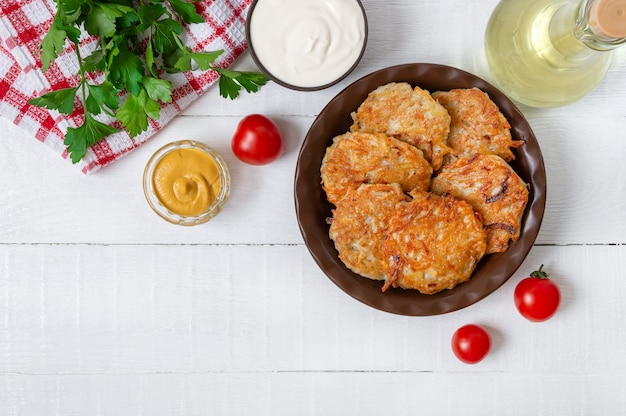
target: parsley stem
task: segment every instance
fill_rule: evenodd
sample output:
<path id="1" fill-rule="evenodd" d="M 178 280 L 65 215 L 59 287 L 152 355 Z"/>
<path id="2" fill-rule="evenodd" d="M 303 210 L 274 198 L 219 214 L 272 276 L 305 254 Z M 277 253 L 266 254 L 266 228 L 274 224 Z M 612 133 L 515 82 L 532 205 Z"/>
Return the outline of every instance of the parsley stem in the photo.
<path id="1" fill-rule="evenodd" d="M 81 54 L 78 42 L 73 42 L 75 47 L 75 52 L 77 57 L 77 61 L 79 66 L 79 74 L 81 78 L 80 81 L 80 88 L 83 104 L 83 112 L 85 119 L 88 115 L 88 111 L 86 103 L 87 95 L 87 85 L 86 70 L 84 66 L 84 62 Z"/>

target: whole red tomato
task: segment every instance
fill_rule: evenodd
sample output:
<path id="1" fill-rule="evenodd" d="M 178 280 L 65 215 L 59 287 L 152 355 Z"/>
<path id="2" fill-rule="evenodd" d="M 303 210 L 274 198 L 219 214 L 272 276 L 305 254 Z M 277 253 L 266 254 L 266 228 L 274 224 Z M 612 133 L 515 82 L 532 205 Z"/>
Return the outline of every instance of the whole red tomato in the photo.
<path id="1" fill-rule="evenodd" d="M 468 324 L 459 328 L 453 335 L 451 342 L 452 349 L 457 358 L 463 362 L 469 364 L 475 364 L 481 361 L 487 354 L 491 347 L 491 339 L 487 331 L 480 326 L 473 324 Z"/>
<path id="2" fill-rule="evenodd" d="M 542 271 L 543 264 L 539 269 L 535 271 L 528 277 L 520 281 L 517 285 L 514 292 L 514 301 L 517 308 L 521 315 L 530 321 L 537 322 L 545 321 L 554 315 L 560 303 L 560 291 L 557 285 L 553 281 L 548 278 L 548 274 Z"/>
<path id="3" fill-rule="evenodd" d="M 243 118 L 239 123 L 232 138 L 231 145 L 234 155 L 240 160 L 246 163 L 254 165 L 264 165 L 272 162 L 278 158 L 284 151 L 284 142 L 282 133 L 276 124 L 270 119 L 260 114 L 252 114 Z"/>

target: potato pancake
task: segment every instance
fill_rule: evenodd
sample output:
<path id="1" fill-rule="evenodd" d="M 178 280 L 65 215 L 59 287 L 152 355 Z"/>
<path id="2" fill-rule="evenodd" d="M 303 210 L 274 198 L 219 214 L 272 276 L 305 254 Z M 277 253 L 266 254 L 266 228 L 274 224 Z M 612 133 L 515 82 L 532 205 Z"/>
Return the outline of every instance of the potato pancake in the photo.
<path id="1" fill-rule="evenodd" d="M 520 140 L 513 140 L 510 131 L 511 126 L 497 106 L 486 93 L 477 88 L 455 89 L 448 91 L 437 91 L 431 95 L 446 108 L 451 117 L 450 131 L 447 140 L 447 144 L 455 155 L 472 155 L 477 153 L 496 154 L 508 162 L 516 158 L 511 149 L 521 147 L 525 143 Z"/>
<path id="2" fill-rule="evenodd" d="M 424 294 L 433 294 L 446 289 L 451 289 L 463 282 L 467 281 L 486 250 L 486 234 L 480 218 L 469 204 L 450 195 L 441 196 L 427 192 L 416 191 L 411 193 L 413 199 L 409 202 L 399 203 L 389 222 L 387 236 L 383 243 L 383 256 L 385 263 L 385 272 L 388 278 L 383 287 L 383 292 L 390 286 L 408 289 L 415 289 Z"/>
<path id="3" fill-rule="evenodd" d="M 376 133 L 383 133 L 414 145 L 424 152 L 424 156 L 431 164 L 435 171 L 442 165 L 444 155 L 451 150 L 446 144 L 449 131 L 451 118 L 447 110 L 432 97 L 429 92 L 418 87 L 413 88 L 409 83 L 390 83 L 379 87 L 370 93 L 366 99 L 352 116 L 354 123 L 349 130 Z"/>
<path id="4" fill-rule="evenodd" d="M 334 138 L 332 145 L 327 148 L 320 170 L 323 188 L 329 201 L 336 206 L 339 201 L 349 189 L 354 189 L 364 183 L 398 183 L 405 192 L 415 189 L 428 190 L 432 174 L 432 168 L 419 149 L 407 143 L 382 134 L 374 134 L 358 132 L 348 132 Z"/>
<path id="5" fill-rule="evenodd" d="M 488 244 L 486 254 L 506 251 L 510 240 L 515 241 L 519 238 L 523 213 L 528 202 L 529 194 L 528 186 L 503 159 L 495 155 L 487 155 L 478 153 L 473 156 L 460 158 L 442 168 L 432 182 L 431 190 L 438 194 L 449 194 L 468 202 L 481 216 L 485 228 L 488 232 L 487 238 Z"/>
<path id="6" fill-rule="evenodd" d="M 409 199 L 398 184 L 364 184 L 355 189 L 350 189 L 344 198 L 339 201 L 330 221 L 329 237 L 333 240 L 341 260 L 350 269 L 361 276 L 376 280 L 386 280 L 382 264 L 382 247 L 390 216 L 398 203 Z"/>

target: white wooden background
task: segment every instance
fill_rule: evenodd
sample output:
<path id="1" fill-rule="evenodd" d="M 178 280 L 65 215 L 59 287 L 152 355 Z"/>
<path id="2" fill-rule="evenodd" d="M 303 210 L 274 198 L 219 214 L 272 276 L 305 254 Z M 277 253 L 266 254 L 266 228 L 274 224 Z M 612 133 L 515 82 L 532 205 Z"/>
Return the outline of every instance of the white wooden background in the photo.
<path id="1" fill-rule="evenodd" d="M 600 415 L 626 415 L 626 152 L 626 50 L 617 51 L 611 71 L 595 92 L 576 104 L 550 111 L 520 106 L 534 129 L 544 154 L 548 179 L 547 209 L 539 236 L 525 263 L 505 285 L 481 302 L 459 311 L 435 317 L 404 317 L 374 310 L 345 295 L 320 272 L 303 244 L 295 218 L 292 187 L 297 151 L 314 117 L 337 92 L 360 77 L 385 66 L 414 62 L 431 62 L 456 66 L 490 80 L 482 49 L 483 31 L 497 0 L 363 0 L 369 22 L 369 43 L 361 64 L 349 78 L 326 91 L 311 93 L 290 91 L 273 84 L 233 102 L 221 99 L 214 88 L 149 142 L 108 167 L 87 178 L 34 139 L 2 119 L 0 127 L 0 416 L 101 415 Z M 208 224 L 190 229 L 169 224 L 153 214 L 144 199 L 140 182 L 145 164 L 155 150 L 168 142 L 182 138 L 200 140 L 218 149 L 232 171 L 233 191 L 224 211 Z M 258 168 L 236 161 L 230 150 L 230 137 L 241 116 L 257 111 L 274 118 L 286 134 L 287 153 L 274 164 Z M 562 289 L 562 307 L 552 320 L 538 325 L 526 321 L 515 311 L 512 295 L 516 283 L 542 263 Z M 495 345 L 486 359 L 475 366 L 464 365 L 453 356 L 448 343 L 455 329 L 466 323 L 480 323 L 490 330 Z M 256 69 L 247 54 L 236 65 L 241 69 Z"/>

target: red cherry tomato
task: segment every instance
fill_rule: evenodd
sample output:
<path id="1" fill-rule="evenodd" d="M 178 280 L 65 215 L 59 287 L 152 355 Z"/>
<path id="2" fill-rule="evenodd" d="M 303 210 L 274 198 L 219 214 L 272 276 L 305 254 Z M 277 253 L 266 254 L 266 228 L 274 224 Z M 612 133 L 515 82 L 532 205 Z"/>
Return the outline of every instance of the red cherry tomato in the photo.
<path id="1" fill-rule="evenodd" d="M 235 156 L 242 161 L 254 165 L 264 165 L 272 162 L 278 158 L 284 151 L 284 142 L 282 133 L 276 124 L 268 118 L 259 114 L 253 114 L 245 117 L 240 121 L 234 133 L 231 143 L 232 150 Z"/>
<path id="2" fill-rule="evenodd" d="M 487 331 L 480 326 L 473 324 L 469 324 L 459 328 L 453 335 L 451 343 L 452 349 L 457 358 L 463 362 L 469 364 L 475 364 L 481 361 L 487 354 L 491 347 L 491 340 Z"/>
<path id="3" fill-rule="evenodd" d="M 521 315 L 530 321 L 537 322 L 545 321 L 554 315 L 560 303 L 560 291 L 557 285 L 553 281 L 548 278 L 548 274 L 542 271 L 543 264 L 539 269 L 518 283 L 514 292 L 514 301 L 517 308 Z"/>

